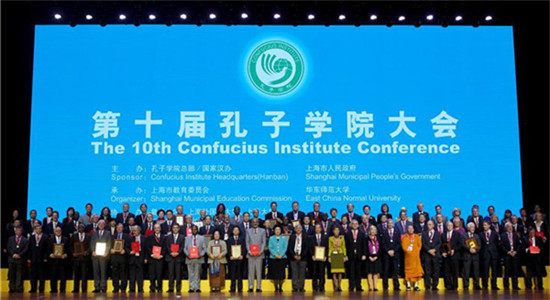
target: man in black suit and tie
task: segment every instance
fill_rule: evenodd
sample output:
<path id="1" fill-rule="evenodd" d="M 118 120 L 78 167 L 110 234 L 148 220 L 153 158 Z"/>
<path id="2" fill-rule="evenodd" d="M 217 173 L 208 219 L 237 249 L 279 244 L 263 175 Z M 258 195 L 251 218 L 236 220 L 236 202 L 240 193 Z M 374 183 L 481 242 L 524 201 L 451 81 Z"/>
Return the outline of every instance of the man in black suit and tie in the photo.
<path id="1" fill-rule="evenodd" d="M 484 219 L 483 218 L 479 213 L 479 207 L 477 206 L 473 206 L 472 209 L 472 213 L 471 215 L 467 217 L 467 223 L 474 223 L 476 227 L 476 233 L 480 233 L 483 229 L 483 228 L 482 224 Z"/>
<path id="2" fill-rule="evenodd" d="M 250 220 L 250 215 L 248 212 L 244 212 L 242 218 L 242 222 L 238 224 L 240 235 L 245 236 L 246 236 L 246 232 L 252 227 L 251 218 Z"/>
<path id="3" fill-rule="evenodd" d="M 366 259 L 367 250 L 366 247 L 366 238 L 364 234 L 362 234 L 358 228 L 358 222 L 355 218 L 351 222 L 351 230 L 345 235 L 346 241 L 345 241 L 348 260 L 348 264 L 349 284 L 349 291 L 353 291 L 354 289 L 357 291 L 363 291 L 361 284 L 361 274 L 363 263 Z"/>
<path id="4" fill-rule="evenodd" d="M 49 251 L 50 273 L 50 285 L 51 289 L 50 293 L 57 293 L 58 289 L 57 282 L 60 281 L 59 288 L 59 293 L 65 293 L 66 283 L 65 268 L 65 264 L 67 260 L 69 251 L 70 251 L 69 246 L 68 239 L 62 235 L 62 227 L 55 227 L 54 232 L 54 237 L 51 237 L 49 241 Z M 54 253 L 55 245 L 63 245 L 63 252 L 61 255 L 57 255 Z"/>
<path id="5" fill-rule="evenodd" d="M 454 231 L 454 224 L 450 221 L 446 223 L 446 230 L 442 238 L 442 247 L 444 243 L 445 244 L 442 248 L 443 263 L 444 267 L 445 281 L 445 285 L 447 290 L 456 290 L 458 287 L 458 281 L 460 266 L 461 254 L 464 242 L 461 235 L 458 231 Z"/>
<path id="6" fill-rule="evenodd" d="M 79 293 L 80 284 L 83 293 L 87 293 L 87 273 L 89 260 L 90 248 L 90 236 L 85 233 L 85 225 L 79 221 L 78 232 L 74 233 L 71 239 L 73 260 L 74 280 L 73 289 L 72 293 Z M 75 243 L 82 243 L 84 253 L 80 254 L 75 251 Z"/>
<path id="7" fill-rule="evenodd" d="M 128 203 L 124 203 L 123 206 L 123 212 L 117 214 L 116 219 L 116 224 L 122 224 L 126 226 L 128 224 L 128 220 L 130 217 L 135 218 L 135 216 L 133 213 L 129 212 L 129 205 Z"/>
<path id="8" fill-rule="evenodd" d="M 510 277 L 512 282 L 512 288 L 515 290 L 519 290 L 518 282 L 519 268 L 519 255 L 523 250 L 522 244 L 518 235 L 513 232 L 513 227 L 511 223 L 507 222 L 505 226 L 506 232 L 502 233 L 501 238 L 501 244 L 502 250 L 505 254 L 504 259 L 505 270 L 503 280 L 504 285 L 504 289 L 509 289 Z"/>
<path id="9" fill-rule="evenodd" d="M 44 270 L 46 266 L 49 251 L 48 249 L 49 245 L 48 238 L 45 234 L 42 233 L 42 225 L 36 225 L 34 231 L 35 233 L 30 237 L 29 242 L 29 250 L 28 263 L 30 263 L 30 278 L 31 288 L 29 293 L 44 292 L 45 287 L 45 283 Z"/>
<path id="10" fill-rule="evenodd" d="M 281 213 L 277 211 L 277 203 L 275 202 L 271 202 L 271 212 L 267 213 L 265 216 L 265 220 L 269 220 L 271 219 L 278 224 L 283 224 L 284 215 Z"/>
<path id="11" fill-rule="evenodd" d="M 26 257 L 28 253 L 28 241 L 23 235 L 23 228 L 19 226 L 15 228 L 15 235 L 9 238 L 7 244 L 8 265 L 9 267 L 8 271 L 9 285 L 9 293 L 19 292 L 23 292 L 23 283 L 22 278 L 23 266 L 26 261 Z"/>
<path id="12" fill-rule="evenodd" d="M 438 231 L 435 230 L 434 222 L 431 220 L 427 222 L 427 230 L 423 232 L 421 236 L 422 242 L 422 259 L 424 263 L 424 276 L 425 286 L 426 290 L 433 289 L 431 290 L 438 291 L 439 275 L 439 270 L 440 268 L 439 263 L 441 243 L 441 237 Z"/>
<path id="13" fill-rule="evenodd" d="M 132 235 L 129 239 L 130 252 L 129 253 L 129 291 L 133 294 L 136 290 L 136 285 L 137 283 L 138 292 L 143 294 L 143 284 L 144 264 L 147 263 L 146 255 L 145 238 L 141 233 L 141 226 L 134 226 L 133 228 Z M 137 243 L 139 247 L 138 251 L 134 252 L 132 248 L 132 243 Z"/>
<path id="14" fill-rule="evenodd" d="M 322 215 L 325 214 L 321 212 L 320 209 L 320 204 L 319 202 L 315 202 L 313 205 L 313 211 L 308 213 L 307 215 L 310 219 L 313 226 L 314 225 L 319 224 L 322 220 Z"/>
<path id="15" fill-rule="evenodd" d="M 126 292 L 128 277 L 127 269 L 128 259 L 127 251 L 129 250 L 128 234 L 124 233 L 124 226 L 121 222 L 116 225 L 116 232 L 112 236 L 112 245 L 114 245 L 117 240 L 123 242 L 123 248 L 121 252 L 116 252 L 114 248 L 110 250 L 111 252 L 112 278 L 113 288 L 113 293 Z"/>
<path id="16" fill-rule="evenodd" d="M 146 253 L 147 260 L 149 265 L 149 269 L 150 291 L 152 293 L 157 292 L 162 293 L 162 286 L 163 264 L 165 252 L 164 248 L 165 242 L 165 236 L 161 234 L 161 228 L 160 224 L 154 224 L 154 234 L 150 235 L 147 240 Z M 155 247 L 160 247 L 160 253 L 154 254 Z"/>
<path id="17" fill-rule="evenodd" d="M 246 233 L 241 234 L 240 230 L 238 226 L 234 226 L 232 233 L 229 238 L 227 242 L 228 253 L 229 259 L 229 265 L 230 277 L 231 281 L 230 292 L 235 292 L 237 289 L 239 293 L 243 291 L 243 281 L 244 259 L 246 256 Z M 241 255 L 237 257 L 234 257 L 231 250 L 233 246 L 240 246 L 241 251 Z"/>
<path id="18" fill-rule="evenodd" d="M 26 221 L 24 227 L 23 225 L 24 232 L 26 232 L 30 234 L 32 234 L 35 227 L 35 222 L 37 219 L 37 213 L 35 209 L 32 209 L 29 214 L 30 218 L 30 219 Z"/>
<path id="19" fill-rule="evenodd" d="M 388 219 L 386 225 L 387 223 L 387 228 L 380 231 L 381 235 L 381 244 L 383 252 L 383 286 L 384 290 L 387 290 L 389 285 L 388 282 L 388 277 L 392 276 L 391 277 L 393 282 L 394 291 L 400 291 L 399 279 L 398 281 L 400 256 L 401 242 L 400 234 L 398 230 L 394 227 L 394 223 L 393 219 Z"/>
<path id="20" fill-rule="evenodd" d="M 167 263 L 169 276 L 169 286 L 168 293 L 174 292 L 174 280 L 175 282 L 176 293 L 181 293 L 181 265 L 184 259 L 183 250 L 184 248 L 185 236 L 179 233 L 179 226 L 176 222 L 171 226 L 172 234 L 166 236 L 165 241 L 165 249 L 166 257 L 165 259 Z"/>
<path id="21" fill-rule="evenodd" d="M 92 235 L 90 244 L 92 253 L 92 261 L 94 277 L 94 293 L 104 292 L 105 294 L 107 287 L 107 263 L 109 255 L 109 251 L 111 248 L 111 237 L 110 233 L 105 229 L 106 225 L 105 220 L 99 220 L 97 224 L 97 229 Z M 101 253 L 97 253 L 96 250 L 98 243 L 105 243 L 105 251 L 102 256 Z"/>
<path id="22" fill-rule="evenodd" d="M 292 274 L 292 284 L 294 292 L 304 292 L 305 276 L 308 259 L 311 255 L 310 251 L 311 247 L 309 244 L 309 238 L 303 233 L 301 225 L 297 225 L 294 229 L 296 234 L 291 235 L 288 245 L 287 251 L 287 255 L 290 261 L 291 270 Z"/>
<path id="23" fill-rule="evenodd" d="M 147 210 L 148 208 L 146 204 L 144 203 L 140 205 L 140 214 L 135 216 L 135 224 L 141 227 L 145 222 L 146 224 L 147 216 Z"/>
<path id="24" fill-rule="evenodd" d="M 481 290 L 479 283 L 479 265 L 480 261 L 479 252 L 483 246 L 479 237 L 475 232 L 475 223 L 467 223 L 467 231 L 464 235 L 463 238 L 464 241 L 462 249 L 462 258 L 464 266 L 463 267 L 463 284 L 464 290 L 467 290 L 469 286 L 469 281 L 470 275 L 473 271 L 473 281 L 475 290 Z M 473 239 L 477 245 L 476 247 L 472 244 L 468 244 L 468 239 Z"/>
<path id="25" fill-rule="evenodd" d="M 206 235 L 212 236 L 211 235 L 216 231 L 216 227 L 212 225 L 212 220 L 211 216 L 206 216 L 204 220 L 204 224 L 199 230 L 199 235 L 205 236 Z"/>
<path id="26" fill-rule="evenodd" d="M 315 233 L 311 237 L 313 241 L 311 244 L 311 249 L 310 251 L 313 257 L 312 270 L 312 285 L 314 291 L 325 292 L 325 277 L 326 261 L 328 254 L 328 235 L 323 234 L 321 224 L 315 224 Z M 315 257 L 315 247 L 325 247 L 325 254 L 324 259 L 318 261 Z"/>
<path id="27" fill-rule="evenodd" d="M 76 232 L 78 232 L 78 226 L 83 223 L 79 221 L 80 216 L 78 212 L 75 212 L 74 215 L 73 219 L 72 219 L 65 224 L 63 228 L 63 235 L 69 238 L 69 242 L 71 239 L 72 235 Z"/>
<path id="28" fill-rule="evenodd" d="M 347 212 L 344 214 L 342 215 L 341 220 L 343 216 L 347 216 L 350 224 L 351 224 L 353 220 L 357 220 L 359 222 L 361 221 L 361 217 L 358 214 L 354 213 L 354 206 L 352 203 L 348 203 L 350 204 L 347 204 Z"/>
<path id="29" fill-rule="evenodd" d="M 177 223 L 173 220 L 173 215 L 172 210 L 167 210 L 166 213 L 166 221 L 162 223 L 161 224 L 161 232 L 164 236 L 165 235 L 169 233 L 172 232 L 172 226 Z"/>
<path id="30" fill-rule="evenodd" d="M 498 235 L 491 227 L 488 221 L 484 220 L 482 223 L 483 230 L 480 234 L 480 238 L 482 242 L 483 246 L 480 251 L 481 264 L 482 286 L 484 290 L 487 290 L 489 285 L 488 281 L 489 273 L 489 269 L 491 269 L 491 290 L 499 290 L 497 283 L 497 269 L 499 262 L 499 242 Z"/>
<path id="31" fill-rule="evenodd" d="M 292 211 L 288 212 L 286 215 L 286 216 L 291 224 L 292 224 L 292 221 L 300 221 L 300 223 L 301 225 L 305 216 L 305 213 L 299 210 L 299 203 L 296 201 L 295 200 L 292 204 Z"/>
<path id="32" fill-rule="evenodd" d="M 63 224 L 58 220 L 59 218 L 59 214 L 56 210 L 52 213 L 51 220 L 47 225 L 46 223 L 46 233 L 51 237 L 53 237 L 55 234 L 55 228 L 58 227 L 59 227 L 63 229 Z"/>
<path id="33" fill-rule="evenodd" d="M 303 233 L 307 236 L 313 236 L 315 233 L 315 227 L 311 225 L 310 217 L 306 216 L 303 219 Z"/>
<path id="34" fill-rule="evenodd" d="M 430 220 L 428 212 L 424 211 L 424 204 L 422 203 L 418 203 L 417 206 L 417 212 L 414 212 L 413 215 L 413 226 L 418 227 L 418 226 L 420 223 L 419 219 L 420 215 L 424 215 L 425 217 L 425 221 Z"/>

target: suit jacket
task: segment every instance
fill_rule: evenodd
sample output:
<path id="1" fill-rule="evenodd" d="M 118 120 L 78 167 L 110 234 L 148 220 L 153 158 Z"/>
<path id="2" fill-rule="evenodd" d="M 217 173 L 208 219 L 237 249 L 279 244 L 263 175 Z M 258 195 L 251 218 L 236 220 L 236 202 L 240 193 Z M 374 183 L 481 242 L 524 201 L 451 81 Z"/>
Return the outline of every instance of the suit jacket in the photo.
<path id="1" fill-rule="evenodd" d="M 246 245 L 247 253 L 249 253 L 250 247 L 251 245 L 255 244 L 259 245 L 260 256 L 258 257 L 263 258 L 264 258 L 264 250 L 265 250 L 267 246 L 266 237 L 266 230 L 262 228 L 251 228 L 247 231 L 246 238 Z"/>
<path id="2" fill-rule="evenodd" d="M 516 233 L 512 233 L 512 243 L 510 243 L 510 241 L 508 237 L 508 232 L 507 234 L 506 232 L 501 234 L 501 248 L 502 250 L 505 254 L 513 249 L 515 251 L 519 253 L 524 250 L 522 249 L 523 243 L 520 242 L 520 238 L 519 237 Z"/>
<path id="3" fill-rule="evenodd" d="M 471 215 L 467 217 L 467 223 L 471 223 L 470 222 L 476 224 L 476 234 L 477 233 L 481 232 L 483 229 L 482 223 L 484 220 L 482 216 L 480 215 L 478 215 L 478 220 L 477 225 L 476 223 L 473 215 Z"/>
<path id="4" fill-rule="evenodd" d="M 342 218 L 342 217 L 346 216 L 348 217 L 348 221 L 351 225 L 351 221 L 356 220 L 360 223 L 361 223 L 361 219 L 360 215 L 359 215 L 355 213 L 346 212 L 341 216 L 340 221 Z"/>
<path id="5" fill-rule="evenodd" d="M 16 236 L 13 236 L 8 239 L 7 247 L 8 259 L 8 263 L 23 263 L 26 261 L 26 257 L 28 253 L 29 242 L 28 239 L 22 236 L 19 245 L 17 245 L 16 240 Z M 15 254 L 19 254 L 21 258 L 17 259 L 13 258 L 14 253 Z"/>
<path id="6" fill-rule="evenodd" d="M 395 221 L 395 226 L 393 227 L 397 228 L 401 235 L 406 234 L 407 230 L 407 228 L 409 225 L 413 225 L 413 223 L 407 220 L 406 222 L 405 220 L 405 227 L 403 227 L 402 221 Z"/>
<path id="7" fill-rule="evenodd" d="M 243 216 L 241 215 L 235 216 L 234 214 L 234 216 L 230 218 L 230 224 L 235 225 L 233 226 L 238 226 L 242 221 L 243 220 Z"/>
<path id="8" fill-rule="evenodd" d="M 206 253 L 206 246 L 205 241 L 203 236 L 197 234 L 195 237 L 196 237 L 196 246 L 198 247 L 199 251 L 199 258 L 198 260 L 204 262 L 204 260 L 200 260 L 203 258 Z M 186 237 L 185 241 L 184 252 L 186 256 L 186 264 L 190 264 L 191 262 L 196 260 L 197 259 L 189 259 L 189 249 L 194 246 L 193 245 L 193 239 L 194 237 L 195 236 L 191 235 Z"/>
<path id="9" fill-rule="evenodd" d="M 464 243 L 463 239 L 463 235 L 457 231 L 452 230 L 451 233 L 451 237 L 449 242 L 448 237 L 448 231 L 445 232 L 443 236 L 441 236 L 442 244 L 443 246 L 443 243 L 450 243 L 450 247 L 453 251 L 454 249 L 454 253 L 451 257 L 452 260 L 462 259 L 462 251 Z"/>
<path id="10" fill-rule="evenodd" d="M 144 224 L 145 222 L 146 224 L 146 216 L 148 215 L 144 214 L 146 215 L 140 214 L 139 214 L 134 217 L 135 219 L 135 224 L 140 226 Z"/>
<path id="11" fill-rule="evenodd" d="M 432 255 L 428 253 L 429 250 L 434 249 L 436 250 L 436 257 L 440 257 L 441 253 L 440 251 L 442 242 L 441 241 L 441 237 L 438 231 L 437 230 L 433 230 L 433 235 L 431 240 L 430 241 L 429 235 L 429 231 L 425 231 L 421 233 L 423 255 Z"/>
<path id="12" fill-rule="evenodd" d="M 49 235 L 50 235 L 50 237 L 54 235 L 54 230 L 55 230 L 54 226 L 53 221 L 49 223 L 48 223 L 45 228 L 45 232 Z M 62 223 L 58 221 L 56 225 L 56 227 L 60 227 L 62 230 L 63 232 L 63 225 Z"/>
<path id="13" fill-rule="evenodd" d="M 91 252 L 95 252 L 97 243 L 102 242 L 106 243 L 106 256 L 105 258 L 109 257 L 110 253 L 111 245 L 111 237 L 110 233 L 106 228 L 101 236 L 99 235 L 100 231 L 98 230 L 94 231 L 93 235 L 92 233 L 90 244 Z M 99 259 L 104 257 L 94 257 Z"/>
<path id="14" fill-rule="evenodd" d="M 216 230 L 216 227 L 214 225 L 210 224 L 208 229 L 207 231 L 206 225 L 201 227 L 199 230 L 199 234 L 203 236 L 206 235 L 213 235 Z"/>
<path id="15" fill-rule="evenodd" d="M 302 223 L 305 216 L 306 216 L 304 212 L 300 211 L 298 211 L 297 213 L 298 221 L 299 219 Z M 289 221 L 295 220 L 294 217 L 294 213 L 295 212 L 291 211 L 287 213 L 286 216 L 287 217 Z"/>
<path id="16" fill-rule="evenodd" d="M 79 221 L 74 219 L 65 224 L 63 227 L 63 234 L 68 237 L 75 233 L 74 232 L 78 231 L 78 228 L 79 224 L 83 224 Z"/>
<path id="17" fill-rule="evenodd" d="M 76 256 L 78 257 L 73 256 L 73 260 L 81 261 L 89 259 L 89 255 L 91 252 L 90 246 L 91 236 L 85 233 L 84 232 L 84 237 L 83 241 L 86 253 L 86 256 Z M 74 233 L 70 239 L 71 248 L 71 252 L 74 253 L 74 245 L 76 242 L 80 242 L 79 233 L 77 232 L 78 233 Z"/>
<path id="18" fill-rule="evenodd" d="M 312 221 L 314 220 L 316 221 L 311 223 L 313 224 L 313 223 L 317 224 L 322 221 L 322 217 L 326 214 L 322 212 L 318 212 L 316 217 L 314 211 L 311 212 L 310 211 L 307 215 Z"/>
<path id="19" fill-rule="evenodd" d="M 90 223 L 86 225 L 85 230 L 86 233 L 93 234 L 97 229 L 97 223 L 95 223 L 96 226 L 94 230 L 94 223 Z"/>
<path id="20" fill-rule="evenodd" d="M 161 233 L 165 235 L 172 232 L 172 228 L 171 228 L 176 222 L 172 220 L 168 220 L 162 223 L 161 224 Z M 168 223 L 171 222 L 170 224 Z"/>
<path id="21" fill-rule="evenodd" d="M 414 229 L 415 229 L 415 233 L 420 234 L 421 234 L 427 230 L 427 223 L 425 223 L 422 225 L 419 223 L 413 223 Z"/>
<path id="22" fill-rule="evenodd" d="M 463 236 L 463 240 L 462 251 L 461 255 L 463 260 L 468 261 L 473 258 L 478 258 L 480 252 L 483 247 L 483 245 L 480 238 L 477 234 L 473 233 L 473 238 L 475 238 L 479 248 L 478 248 L 476 253 L 472 254 L 471 252 L 470 254 L 470 248 L 466 243 L 466 241 L 469 237 L 469 232 L 466 232 Z"/>
<path id="23" fill-rule="evenodd" d="M 430 220 L 429 215 L 429 213 L 425 211 L 421 212 L 417 211 L 413 213 L 413 224 L 419 224 L 419 217 L 420 215 L 424 215 L 425 217 L 425 222 L 428 222 Z"/>
<path id="24" fill-rule="evenodd" d="M 119 213 L 118 213 L 116 217 L 116 223 L 119 224 L 119 223 L 122 224 L 127 225 L 128 221 L 128 219 L 133 218 L 135 218 L 135 215 L 133 213 L 129 212 L 128 211 L 127 216 L 124 220 L 123 213 L 123 212 Z"/>
<path id="25" fill-rule="evenodd" d="M 310 252 L 311 256 L 315 255 L 315 248 L 316 246 L 321 247 L 325 247 L 325 257 L 328 257 L 328 239 L 329 239 L 328 235 L 320 234 L 320 238 L 318 242 L 317 237 L 317 236 L 314 232 L 314 234 L 310 236 L 310 242 L 309 242 L 311 249 L 310 247 Z"/>
<path id="26" fill-rule="evenodd" d="M 143 234 L 140 234 L 140 249 L 139 253 L 133 255 L 130 254 L 131 248 L 131 244 L 137 240 L 136 236 L 132 236 L 128 238 L 129 242 L 128 245 L 130 248 L 128 252 L 129 254 L 129 264 L 144 264 L 144 259 L 145 261 L 147 253 L 146 249 L 147 239 Z"/>
<path id="27" fill-rule="evenodd" d="M 165 244 L 166 236 L 162 234 L 161 233 L 158 239 L 156 238 L 156 234 L 151 234 L 151 235 L 147 237 L 146 244 L 146 256 L 148 260 L 152 260 L 154 259 L 150 256 L 153 254 L 153 247 L 156 246 L 161 247 L 161 251 L 160 255 L 164 256 L 163 257 L 163 259 L 166 255 L 165 248 Z"/>
<path id="28" fill-rule="evenodd" d="M 479 235 L 481 240 L 483 244 L 483 247 L 480 252 L 480 255 L 482 259 L 498 259 L 499 257 L 499 252 L 500 244 L 499 240 L 498 235 L 494 230 L 491 230 L 490 234 L 488 239 L 485 231 L 480 232 Z"/>
<path id="29" fill-rule="evenodd" d="M 184 254 L 185 240 L 185 236 L 181 234 L 178 234 L 177 239 L 178 240 L 175 240 L 175 236 L 172 234 L 166 236 L 165 241 L 165 249 L 164 253 L 166 253 L 165 258 L 166 261 L 169 262 L 171 261 L 182 262 L 184 261 Z M 178 256 L 175 257 L 171 256 L 172 252 L 171 248 L 173 244 L 179 245 L 179 247 Z"/>
<path id="30" fill-rule="evenodd" d="M 131 251 L 131 247 L 129 247 L 129 235 L 126 233 L 122 233 L 121 240 L 123 240 L 124 246 L 123 244 L 125 254 L 115 253 L 111 254 L 111 261 L 116 262 L 127 262 L 127 258 L 130 251 Z M 111 245 L 115 246 L 114 245 L 114 241 L 118 239 L 118 233 L 113 234 L 115 235 L 111 235 L 112 240 Z"/>
<path id="31" fill-rule="evenodd" d="M 268 212 L 270 213 L 265 214 L 265 220 L 269 220 L 273 219 L 273 212 Z M 284 218 L 284 217 L 283 213 L 279 212 L 276 212 L 276 217 L 281 220 L 285 219 Z"/>
<path id="32" fill-rule="evenodd" d="M 231 235 L 230 235 L 228 240 L 227 243 L 228 253 L 228 257 L 232 256 L 231 255 L 231 248 L 234 244 L 235 245 L 241 246 L 241 254 L 243 257 L 243 262 L 246 258 L 247 249 L 246 244 L 246 235 L 239 235 L 236 240 L 233 234 Z"/>
<path id="33" fill-rule="evenodd" d="M 36 244 L 36 235 L 34 234 L 29 238 L 28 257 L 27 259 L 31 261 L 31 263 L 44 263 L 44 260 L 47 260 L 48 258 L 49 237 L 45 234 L 43 232 L 40 241 Z"/>
<path id="34" fill-rule="evenodd" d="M 370 215 L 369 216 L 368 221 L 370 225 L 374 225 L 376 226 L 378 222 L 377 221 L 374 216 Z M 362 223 L 362 216 L 360 217 L 361 221 L 360 223 Z"/>
<path id="35" fill-rule="evenodd" d="M 244 237 L 246 237 L 246 233 L 247 229 L 244 222 L 242 222 L 238 224 L 238 226 L 240 230 L 240 235 Z M 252 228 L 252 223 L 250 220 L 248 223 L 248 228 Z"/>
<path id="36" fill-rule="evenodd" d="M 34 226 L 33 228 L 34 220 L 29 219 L 28 221 L 27 219 L 23 225 L 23 228 L 26 233 L 33 233 L 34 231 Z M 45 233 L 44 230 L 46 228 L 43 228 L 43 233 Z M 34 219 L 37 220 L 39 219 Z"/>
<path id="37" fill-rule="evenodd" d="M 225 241 L 227 236 L 227 239 L 232 233 L 232 232 L 234 225 L 228 224 L 227 228 L 225 225 L 226 224 L 220 224 L 217 228 L 217 229 L 220 233 L 220 238 Z"/>
<path id="38" fill-rule="evenodd" d="M 395 228 L 393 228 L 393 233 L 390 237 L 389 230 L 384 230 L 380 231 L 381 235 L 381 240 L 380 238 L 381 246 L 382 250 L 383 250 L 385 255 L 389 255 L 386 253 L 390 250 L 394 250 L 394 257 L 397 257 L 399 254 L 399 250 L 401 247 L 401 236 L 399 231 Z"/>
<path id="39" fill-rule="evenodd" d="M 303 233 L 307 235 L 308 236 L 314 235 L 315 233 L 315 229 L 313 225 L 309 224 L 307 230 L 305 226 L 306 225 L 302 225 L 303 231 Z"/>
<path id="40" fill-rule="evenodd" d="M 61 236 L 60 243 L 58 244 L 62 244 L 64 247 L 64 252 L 69 258 L 71 254 L 71 250 L 69 246 L 70 246 L 68 238 L 64 236 Z M 49 242 L 47 249 L 48 249 L 48 256 L 53 253 L 53 248 L 57 243 L 55 235 L 54 237 L 49 238 L 48 242 Z M 51 260 L 60 262 L 64 262 L 68 260 L 68 258 L 64 259 L 58 258 L 48 258 Z"/>
<path id="41" fill-rule="evenodd" d="M 350 229 L 348 233 L 345 235 L 345 239 L 346 249 L 347 255 L 350 261 L 356 261 L 361 260 L 362 255 L 367 255 L 366 243 L 367 241 L 365 235 L 358 230 L 357 234 L 357 238 L 354 242 L 353 234 L 353 230 Z"/>
<path id="42" fill-rule="evenodd" d="M 302 232 L 301 237 L 301 244 L 300 251 L 301 261 L 308 261 L 312 254 L 311 251 L 310 253 L 311 247 L 309 244 L 310 239 L 307 235 Z M 295 260 L 295 257 L 297 254 L 295 250 L 296 243 L 297 239 L 297 235 L 293 233 L 290 237 L 288 246 L 287 251 L 287 255 L 290 261 Z"/>

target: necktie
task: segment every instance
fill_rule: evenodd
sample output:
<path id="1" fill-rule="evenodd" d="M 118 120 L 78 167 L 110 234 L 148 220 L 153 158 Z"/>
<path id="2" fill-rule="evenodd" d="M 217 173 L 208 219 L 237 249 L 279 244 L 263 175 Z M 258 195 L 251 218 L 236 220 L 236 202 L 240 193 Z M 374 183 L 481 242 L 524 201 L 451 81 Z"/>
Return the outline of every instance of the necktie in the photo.
<path id="1" fill-rule="evenodd" d="M 120 232 L 118 235 L 118 236 L 119 241 L 122 237 L 122 235 Z"/>
<path id="2" fill-rule="evenodd" d="M 450 242 L 451 238 L 451 232 L 449 231 L 447 238 L 448 242 Z"/>
<path id="3" fill-rule="evenodd" d="M 320 245 L 320 234 L 317 234 L 317 244 Z"/>
<path id="4" fill-rule="evenodd" d="M 489 241 L 489 231 L 487 231 L 486 234 L 486 240 Z"/>
<path id="5" fill-rule="evenodd" d="M 17 236 L 16 240 L 16 244 L 19 245 L 21 240 L 21 236 Z"/>

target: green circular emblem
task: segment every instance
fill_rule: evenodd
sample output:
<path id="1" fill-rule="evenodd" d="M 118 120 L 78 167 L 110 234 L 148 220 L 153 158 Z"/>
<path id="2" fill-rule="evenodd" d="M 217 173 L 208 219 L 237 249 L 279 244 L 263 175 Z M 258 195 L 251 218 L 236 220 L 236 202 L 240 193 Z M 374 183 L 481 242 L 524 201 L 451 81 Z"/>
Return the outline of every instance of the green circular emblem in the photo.
<path id="1" fill-rule="evenodd" d="M 295 89 L 300 83 L 304 74 L 304 62 L 302 57 L 295 47 L 284 41 L 275 40 L 263 43 L 255 48 L 249 57 L 247 65 L 247 71 L 250 81 L 257 89 L 266 94 L 276 96 L 284 95 Z"/>

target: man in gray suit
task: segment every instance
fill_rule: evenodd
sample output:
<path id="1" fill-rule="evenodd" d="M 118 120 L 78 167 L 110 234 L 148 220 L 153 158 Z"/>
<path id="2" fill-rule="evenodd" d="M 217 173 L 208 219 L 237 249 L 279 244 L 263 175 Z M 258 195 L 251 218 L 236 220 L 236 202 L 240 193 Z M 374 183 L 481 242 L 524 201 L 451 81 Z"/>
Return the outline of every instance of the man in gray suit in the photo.
<path id="1" fill-rule="evenodd" d="M 256 292 L 261 292 L 261 281 L 263 272 L 262 268 L 262 264 L 264 257 L 264 253 L 266 246 L 266 234 L 265 229 L 259 227 L 259 221 L 256 217 L 252 221 L 252 228 L 248 229 L 246 236 L 246 242 L 248 262 L 248 273 L 249 293 L 253 292 L 254 282 L 255 276 L 257 281 L 256 288 Z M 258 245 L 259 249 L 259 253 L 257 255 L 253 255 L 250 250 L 251 245 Z"/>
<path id="2" fill-rule="evenodd" d="M 111 238 L 110 231 L 106 230 L 105 229 L 106 224 L 104 220 L 100 220 L 98 223 L 98 227 L 96 231 L 92 235 L 90 244 L 92 253 L 92 258 L 94 278 L 94 293 L 102 292 L 106 292 L 107 286 L 106 278 L 108 254 L 111 248 Z M 97 243 L 106 243 L 105 251 L 104 255 L 99 255 L 99 253 L 96 253 L 96 249 Z"/>
<path id="3" fill-rule="evenodd" d="M 200 293 L 200 274 L 201 266 L 204 261 L 204 257 L 206 250 L 205 240 L 203 236 L 198 235 L 198 228 L 195 224 L 192 227 L 192 234 L 186 237 L 185 242 L 184 252 L 186 256 L 186 263 L 188 268 L 189 280 L 189 292 L 196 292 Z M 198 247 L 199 258 L 192 258 L 194 259 L 189 258 L 190 252 L 191 247 Z"/>

